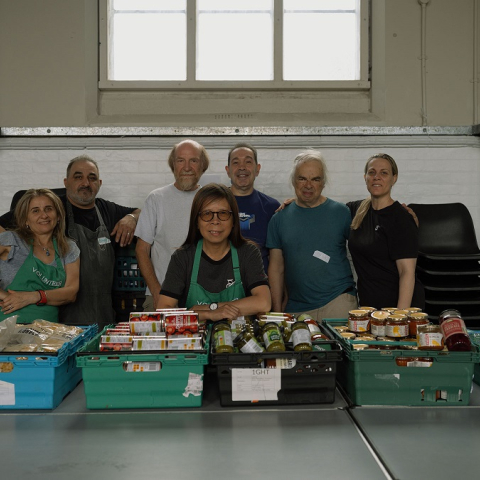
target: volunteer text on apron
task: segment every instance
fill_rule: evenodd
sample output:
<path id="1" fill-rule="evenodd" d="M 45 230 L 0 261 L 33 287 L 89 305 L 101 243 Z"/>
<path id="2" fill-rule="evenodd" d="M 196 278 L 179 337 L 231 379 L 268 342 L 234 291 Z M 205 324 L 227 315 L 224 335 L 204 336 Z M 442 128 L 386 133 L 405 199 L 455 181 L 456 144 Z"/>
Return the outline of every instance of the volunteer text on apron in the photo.
<path id="1" fill-rule="evenodd" d="M 186 307 L 190 308 L 196 305 L 200 305 L 209 304 L 215 302 L 227 302 L 246 297 L 241 278 L 239 264 L 237 249 L 230 243 L 232 261 L 234 276 L 234 283 L 220 292 L 214 293 L 206 291 L 202 286 L 197 283 L 198 274 L 203 245 L 203 238 L 197 244 L 189 289 L 186 302 Z"/>
<path id="2" fill-rule="evenodd" d="M 61 259 L 58 254 L 57 245 L 55 238 L 53 241 L 55 253 L 55 258 L 56 266 L 50 265 L 44 263 L 33 255 L 33 245 L 30 249 L 29 255 L 18 271 L 13 280 L 7 288 L 16 291 L 30 291 L 43 290 L 48 291 L 65 286 L 66 274 Z M 1 320 L 14 315 L 19 315 L 17 323 L 32 323 L 34 320 L 41 319 L 53 322 L 58 322 L 58 316 L 59 308 L 55 306 L 47 305 L 38 306 L 34 304 L 8 314 L 1 314 Z"/>

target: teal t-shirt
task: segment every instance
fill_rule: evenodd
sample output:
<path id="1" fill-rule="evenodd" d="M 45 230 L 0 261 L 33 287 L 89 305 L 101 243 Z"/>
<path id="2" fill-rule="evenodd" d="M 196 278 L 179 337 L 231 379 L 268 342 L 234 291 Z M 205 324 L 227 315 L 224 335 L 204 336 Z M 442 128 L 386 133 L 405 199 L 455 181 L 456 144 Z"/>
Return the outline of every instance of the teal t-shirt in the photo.
<path id="1" fill-rule="evenodd" d="M 303 208 L 293 203 L 273 216 L 269 224 L 266 245 L 268 249 L 282 249 L 285 265 L 285 278 L 288 294 L 287 312 L 302 312 L 322 307 L 346 291 L 353 295 L 357 294 L 349 261 L 347 257 L 346 244 L 350 231 L 351 217 L 349 209 L 344 205 L 328 198 L 323 204 L 313 208 Z"/>

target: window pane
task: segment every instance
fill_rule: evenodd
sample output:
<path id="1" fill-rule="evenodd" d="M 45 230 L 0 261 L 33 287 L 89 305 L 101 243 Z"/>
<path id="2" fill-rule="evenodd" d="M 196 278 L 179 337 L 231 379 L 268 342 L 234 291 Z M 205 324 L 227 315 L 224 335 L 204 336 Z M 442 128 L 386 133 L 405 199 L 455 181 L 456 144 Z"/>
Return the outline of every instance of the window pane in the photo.
<path id="1" fill-rule="evenodd" d="M 333 1 L 327 0 L 308 0 L 298 1 L 284 0 L 284 35 L 283 39 L 284 51 L 284 80 L 354 80 L 360 78 L 359 63 L 359 26 L 356 0 Z"/>
<path id="2" fill-rule="evenodd" d="M 197 0 L 197 51 L 196 76 L 197 80 L 237 81 L 248 80 L 273 80 L 273 0 L 255 0 L 238 2 L 234 0 Z"/>
<path id="3" fill-rule="evenodd" d="M 128 2 L 116 0 L 115 5 L 117 9 L 127 4 L 131 7 L 133 2 L 137 9 L 142 7 L 150 10 L 137 11 L 114 10 L 112 19 L 114 36 L 113 47 L 111 51 L 111 61 L 110 80 L 186 80 L 186 20 L 185 1 L 161 1 L 157 0 Z"/>

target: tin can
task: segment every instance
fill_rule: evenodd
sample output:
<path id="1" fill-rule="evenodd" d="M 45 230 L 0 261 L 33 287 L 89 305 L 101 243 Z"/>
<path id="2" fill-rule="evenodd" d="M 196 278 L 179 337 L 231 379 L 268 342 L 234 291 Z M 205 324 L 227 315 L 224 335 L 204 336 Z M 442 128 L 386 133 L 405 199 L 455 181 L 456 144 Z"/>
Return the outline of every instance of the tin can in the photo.
<path id="1" fill-rule="evenodd" d="M 198 313 L 192 313 L 184 314 L 180 313 L 178 314 L 171 314 L 165 315 L 164 319 L 165 331 L 168 335 L 174 334 L 191 333 L 198 333 Z"/>

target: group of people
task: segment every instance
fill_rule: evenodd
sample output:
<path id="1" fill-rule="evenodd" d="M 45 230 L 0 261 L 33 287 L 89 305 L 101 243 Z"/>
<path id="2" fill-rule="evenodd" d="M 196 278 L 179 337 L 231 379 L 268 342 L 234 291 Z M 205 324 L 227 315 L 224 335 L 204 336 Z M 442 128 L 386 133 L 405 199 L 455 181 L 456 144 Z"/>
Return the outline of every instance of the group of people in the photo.
<path id="1" fill-rule="evenodd" d="M 327 181 L 327 169 L 321 153 L 315 150 L 304 151 L 295 158 L 291 175 L 295 198 L 282 204 L 253 187 L 261 168 L 255 147 L 245 143 L 236 144 L 228 153 L 226 171 L 232 185 L 210 184 L 200 187 L 200 179 L 209 166 L 209 157 L 204 147 L 196 141 L 188 139 L 174 145 L 167 161 L 174 176 L 174 183 L 154 190 L 148 196 L 142 209 L 123 207 L 97 197 L 101 182 L 98 164 L 88 156 L 76 157 L 69 163 L 65 180 L 66 195 L 58 199 L 49 189 L 28 190 L 14 210 L 0 217 L 0 304 L 3 317 L 17 314 L 21 323 L 40 318 L 72 324 L 114 323 L 111 294 L 114 266 L 113 242 L 128 246 L 136 236 L 136 259 L 147 287 L 144 311 L 160 308 L 185 307 L 198 312 L 200 319 L 217 321 L 272 310 L 297 314 L 306 312 L 319 321 L 323 318 L 345 318 L 358 304 L 378 308 L 389 306 L 401 308 L 424 306 L 423 290 L 415 275 L 418 235 L 414 212 L 409 212 L 391 197 L 391 191 L 398 178 L 398 169 L 393 157 L 378 153 L 367 160 L 364 176 L 369 196 L 366 200 L 342 204 L 324 196 L 323 191 Z M 347 243 L 357 275 L 358 293 L 347 255 Z"/>

